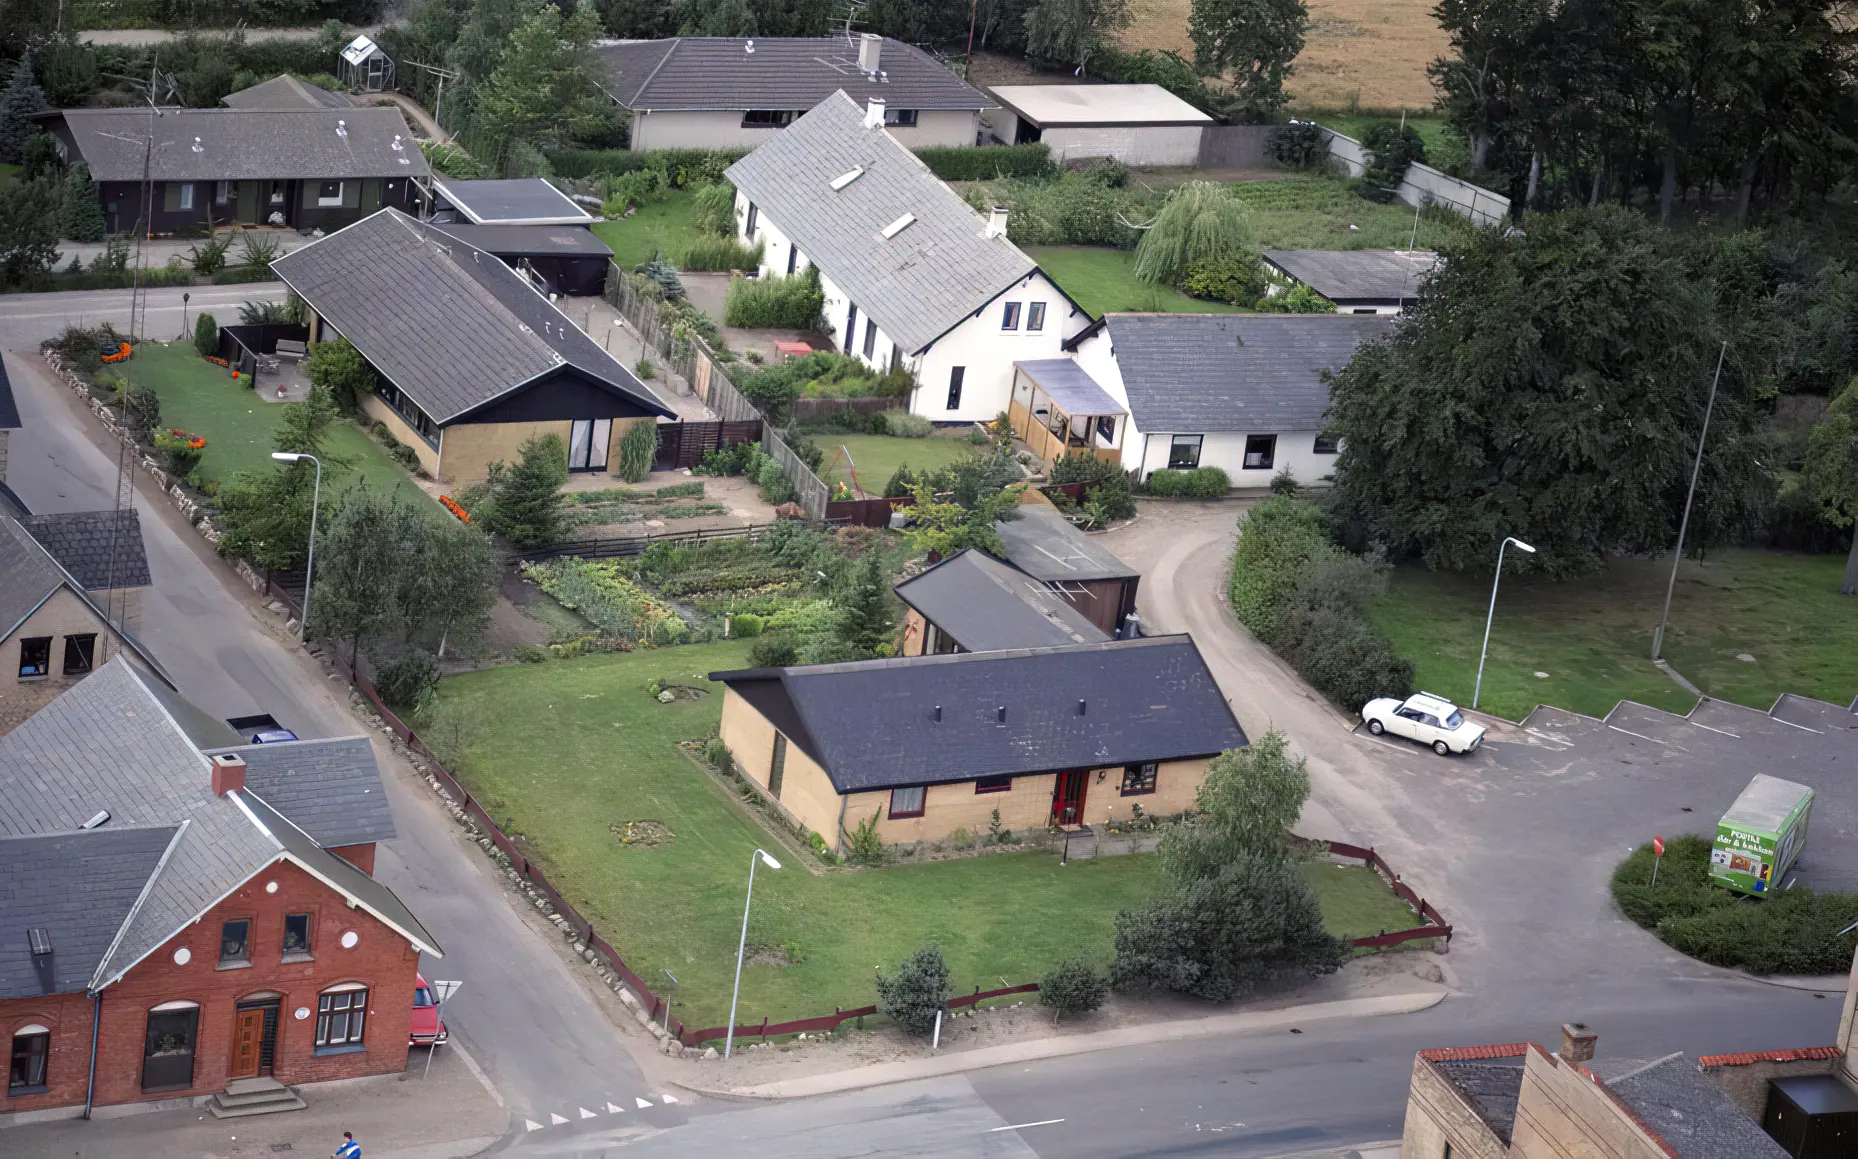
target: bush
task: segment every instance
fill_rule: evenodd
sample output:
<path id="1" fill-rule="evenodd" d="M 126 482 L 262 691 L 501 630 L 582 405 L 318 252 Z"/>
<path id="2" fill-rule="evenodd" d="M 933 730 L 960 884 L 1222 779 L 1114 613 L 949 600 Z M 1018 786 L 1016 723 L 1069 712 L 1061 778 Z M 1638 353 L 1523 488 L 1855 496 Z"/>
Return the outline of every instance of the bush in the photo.
<path id="1" fill-rule="evenodd" d="M 1370 155 L 1370 160 L 1361 180 L 1360 189 L 1364 197 L 1383 203 L 1393 200 L 1393 190 L 1397 188 L 1412 163 L 1425 161 L 1426 155 L 1424 142 L 1416 127 L 1402 122 L 1382 121 L 1371 125 L 1363 135 L 1361 143 Z"/>
<path id="2" fill-rule="evenodd" d="M 1384 575 L 1372 564 L 1362 558 L 1338 554 L 1305 573 L 1280 611 L 1266 642 L 1289 662 L 1308 683 L 1350 712 L 1358 712 L 1363 704 L 1378 697 L 1404 698 L 1413 691 L 1414 665 L 1397 654 L 1391 641 L 1366 615 L 1367 605 L 1384 591 Z"/>
<path id="3" fill-rule="evenodd" d="M 724 171 L 748 150 L 721 150 L 679 149 L 636 152 L 625 149 L 571 149 L 547 153 L 547 159 L 556 176 L 567 178 L 613 177 L 643 169 L 653 169 L 663 174 L 669 188 L 694 188 L 721 183 Z"/>
<path id="4" fill-rule="evenodd" d="M 203 457 L 205 441 L 178 430 L 158 430 L 153 433 L 153 442 L 156 449 L 163 457 L 165 467 L 170 474 L 184 478 L 192 475 Z"/>
<path id="5" fill-rule="evenodd" d="M 1302 283 L 1297 283 L 1274 294 L 1267 292 L 1255 301 L 1253 308 L 1260 313 L 1316 314 L 1337 312 L 1335 305 Z"/>
<path id="6" fill-rule="evenodd" d="M 805 273 L 791 277 L 741 278 L 732 279 L 727 289 L 724 314 L 726 325 L 747 329 L 770 328 L 809 331 L 821 330 L 824 325 L 822 313 L 824 298 L 817 269 L 809 266 Z"/>
<path id="7" fill-rule="evenodd" d="M 760 636 L 765 626 L 765 619 L 761 616 L 751 613 L 738 613 L 730 616 L 730 635 L 739 638 L 751 638 Z"/>
<path id="8" fill-rule="evenodd" d="M 848 860 L 854 864 L 872 867 L 883 865 L 887 858 L 887 852 L 877 831 L 878 817 L 874 812 L 854 827 L 847 840 Z"/>
<path id="9" fill-rule="evenodd" d="M 735 236 L 735 189 L 726 181 L 720 181 L 698 189 L 693 198 L 694 213 L 693 222 L 697 228 L 712 235 L 731 238 Z"/>
<path id="10" fill-rule="evenodd" d="M 150 387 L 129 382 L 121 393 L 123 421 L 139 442 L 149 442 L 160 421 L 160 398 Z"/>
<path id="11" fill-rule="evenodd" d="M 1301 578 L 1315 561 L 1333 556 L 1337 550 L 1330 541 L 1320 509 L 1308 501 L 1274 496 L 1257 504 L 1242 518 L 1230 587 L 1230 605 L 1242 624 L 1263 639 L 1275 629 L 1277 616 Z"/>
<path id="12" fill-rule="evenodd" d="M 1206 499 L 1224 496 L 1230 488 L 1230 479 L 1222 469 L 1214 467 L 1204 467 L 1191 470 L 1159 470 L 1150 474 L 1147 484 L 1149 493 L 1156 496 L 1174 498 Z"/>
<path id="13" fill-rule="evenodd" d="M 387 705 L 403 716 L 420 710 L 439 682 L 440 672 L 436 660 L 425 652 L 415 650 L 379 669 L 374 678 L 375 688 Z"/>
<path id="14" fill-rule="evenodd" d="M 1094 527 L 1106 526 L 1113 521 L 1131 518 L 1135 515 L 1135 507 L 1128 476 L 1119 465 L 1090 455 L 1065 455 L 1054 461 L 1050 476 L 1053 484 L 1085 483 L 1081 508 L 1085 524 Z"/>
<path id="15" fill-rule="evenodd" d="M 1309 169 L 1318 167 L 1328 156 L 1328 132 L 1315 122 L 1293 120 L 1273 131 L 1266 146 L 1275 161 L 1290 168 Z"/>
<path id="16" fill-rule="evenodd" d="M 916 150 L 916 156 L 942 181 L 982 181 L 1013 177 L 1034 179 L 1048 177 L 1057 172 L 1058 166 L 1052 161 L 1048 147 L 1041 142 L 1011 146 L 997 145 L 973 147 L 929 147 Z"/>
<path id="17" fill-rule="evenodd" d="M 226 255 L 235 237 L 231 232 L 222 234 L 215 230 L 203 243 L 191 246 L 187 260 L 196 273 L 209 276 L 219 272 L 226 267 Z"/>
<path id="18" fill-rule="evenodd" d="M 1248 254 L 1236 254 L 1221 258 L 1198 261 L 1190 265 L 1182 285 L 1183 291 L 1192 297 L 1244 306 L 1253 304 L 1264 291 L 1265 279 L 1256 259 Z"/>
<path id="19" fill-rule="evenodd" d="M 1108 980 L 1084 959 L 1074 957 L 1066 960 L 1046 973 L 1040 982 L 1039 1001 L 1054 1009 L 1054 1026 L 1062 1015 L 1089 1012 L 1100 1007 L 1108 992 Z"/>
<path id="20" fill-rule="evenodd" d="M 695 473 L 715 477 L 735 476 L 744 474 L 753 452 L 759 451 L 758 445 L 750 442 L 742 442 L 706 452 L 700 464 L 694 469 Z"/>
<path id="21" fill-rule="evenodd" d="M 762 244 L 746 245 L 731 237 L 705 237 L 691 244 L 686 251 L 680 267 L 687 271 L 754 271 L 761 265 L 764 248 Z"/>
<path id="22" fill-rule="evenodd" d="M 611 219 L 623 216 L 629 207 L 641 205 L 661 197 L 667 186 L 667 180 L 663 172 L 655 169 L 640 169 L 612 177 L 606 182 L 607 198 L 602 207 L 603 214 Z"/>
<path id="23" fill-rule="evenodd" d="M 203 357 L 211 357 L 217 355 L 218 345 L 218 328 L 216 320 L 212 314 L 203 312 L 198 317 L 195 324 L 193 336 L 193 344 L 197 352 Z"/>
<path id="24" fill-rule="evenodd" d="M 648 418 L 631 423 L 620 440 L 617 468 L 620 478 L 627 482 L 640 482 L 649 477 L 657 451 L 659 436 L 655 420 Z"/>
<path id="25" fill-rule="evenodd" d="M 882 418 L 883 429 L 880 433 L 899 438 L 925 438 L 933 431 L 933 424 L 928 418 L 908 412 L 895 411 L 893 412 L 877 412 Z"/>
<path id="26" fill-rule="evenodd" d="M 798 660 L 797 649 L 792 639 L 784 634 L 760 636 L 750 650 L 750 665 L 756 668 L 772 668 L 793 666 Z"/>
<path id="27" fill-rule="evenodd" d="M 732 763 L 732 755 L 727 745 L 718 737 L 712 737 L 705 742 L 703 748 L 703 759 L 713 767 L 725 773 L 730 771 Z"/>
<path id="28" fill-rule="evenodd" d="M 648 359 L 641 358 L 636 364 L 634 370 L 635 375 L 642 381 L 648 381 L 655 377 L 656 369 L 653 363 Z"/>
<path id="29" fill-rule="evenodd" d="M 901 963 L 895 973 L 887 977 L 880 973 L 876 980 L 879 1012 L 891 1018 L 910 1034 L 927 1035 L 933 1031 L 950 995 L 950 978 L 948 968 L 938 944 L 930 943 L 912 954 Z"/>

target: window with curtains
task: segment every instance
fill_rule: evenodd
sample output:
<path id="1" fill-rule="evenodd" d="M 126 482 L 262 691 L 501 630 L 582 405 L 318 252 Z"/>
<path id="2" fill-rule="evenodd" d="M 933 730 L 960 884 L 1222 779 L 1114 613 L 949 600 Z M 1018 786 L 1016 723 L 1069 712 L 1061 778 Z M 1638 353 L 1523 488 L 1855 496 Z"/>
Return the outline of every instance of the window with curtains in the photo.
<path id="1" fill-rule="evenodd" d="M 43 1091 L 47 1085 L 46 1078 L 51 1034 L 46 1026 L 32 1024 L 15 1031 L 12 1040 L 8 1087 L 8 1095 L 18 1095 Z"/>
<path id="2" fill-rule="evenodd" d="M 1008 302 L 1004 304 L 1001 329 L 1005 331 L 1018 330 L 1020 322 L 1022 303 L 1016 302 Z"/>
<path id="3" fill-rule="evenodd" d="M 1047 303 L 1034 301 L 1028 304 L 1026 316 L 1026 331 L 1031 332 L 1043 331 L 1047 307 Z"/>
<path id="4" fill-rule="evenodd" d="M 364 987 L 326 991 L 318 997 L 318 1011 L 314 1046 L 319 1049 L 358 1045 L 362 1044 L 369 991 Z"/>
<path id="5" fill-rule="evenodd" d="M 898 819 L 919 817 L 924 814 L 926 788 L 922 786 L 911 786 L 892 790 L 889 814 L 890 819 Z"/>

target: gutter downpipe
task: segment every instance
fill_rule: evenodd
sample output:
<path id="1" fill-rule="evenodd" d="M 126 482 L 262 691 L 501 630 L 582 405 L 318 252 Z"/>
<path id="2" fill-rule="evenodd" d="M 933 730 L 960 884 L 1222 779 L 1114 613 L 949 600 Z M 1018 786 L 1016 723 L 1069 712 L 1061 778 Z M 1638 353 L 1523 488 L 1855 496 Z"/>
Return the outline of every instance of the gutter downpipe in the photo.
<path id="1" fill-rule="evenodd" d="M 93 1031 L 88 1076 L 86 1101 L 82 1117 L 87 1121 L 91 1119 L 94 1102 L 95 1083 L 99 1040 L 102 992 L 97 990 L 93 995 Z"/>
<path id="2" fill-rule="evenodd" d="M 849 794 L 841 794 L 841 810 L 838 821 L 837 830 L 837 839 L 835 853 L 840 856 L 844 856 L 845 831 L 844 824 L 849 802 Z"/>

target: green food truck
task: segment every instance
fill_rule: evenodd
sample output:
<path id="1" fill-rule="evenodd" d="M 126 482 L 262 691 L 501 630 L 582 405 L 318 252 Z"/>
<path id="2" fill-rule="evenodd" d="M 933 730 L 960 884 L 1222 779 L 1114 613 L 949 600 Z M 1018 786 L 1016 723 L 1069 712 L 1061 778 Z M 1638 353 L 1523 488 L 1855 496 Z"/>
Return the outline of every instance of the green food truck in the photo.
<path id="1" fill-rule="evenodd" d="M 1758 895 L 1783 887 L 1785 877 L 1804 848 L 1814 795 L 1809 787 L 1758 773 L 1719 821 L 1711 856 L 1710 875 L 1712 882 L 1743 894 Z"/>

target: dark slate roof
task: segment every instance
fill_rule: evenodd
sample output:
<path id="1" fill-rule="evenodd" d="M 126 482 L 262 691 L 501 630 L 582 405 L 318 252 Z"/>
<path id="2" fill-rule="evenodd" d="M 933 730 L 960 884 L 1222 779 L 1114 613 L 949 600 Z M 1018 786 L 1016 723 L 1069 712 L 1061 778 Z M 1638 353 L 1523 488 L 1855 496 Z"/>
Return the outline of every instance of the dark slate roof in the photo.
<path id="1" fill-rule="evenodd" d="M 472 223 L 480 225 L 550 225 L 590 223 L 594 218 L 585 209 L 547 181 L 540 178 L 465 180 L 435 176 L 434 183 L 441 196 Z"/>
<path id="2" fill-rule="evenodd" d="M 152 582 L 138 514 L 133 508 L 122 511 L 100 511 L 31 515 L 20 520 L 23 527 L 58 563 L 89 591 L 145 586 Z"/>
<path id="3" fill-rule="evenodd" d="M 346 738 L 249 745 L 207 751 L 235 753 L 247 762 L 246 786 L 289 817 L 324 848 L 391 840 L 397 835 L 370 740 L 365 735 Z"/>
<path id="4" fill-rule="evenodd" d="M 964 650 L 975 651 L 1049 647 L 1106 640 L 1106 634 L 1072 606 L 1070 602 L 1040 581 L 977 550 L 963 550 L 896 586 L 898 596 L 931 623 L 954 638 Z"/>
<path id="5" fill-rule="evenodd" d="M 1086 767 L 1100 767 L 1210 755 L 1248 742 L 1191 638 L 1183 635 L 1037 649 L 979 652 L 714 673 L 709 678 L 727 683 L 779 724 L 789 715 L 803 725 L 790 738 L 820 764 L 840 793 Z"/>
<path id="6" fill-rule="evenodd" d="M 1644 1124 L 1686 1159 L 1783 1159 L 1788 1153 L 1752 1119 L 1737 1108 L 1717 1085 L 1701 1072 L 1695 1061 L 1676 1055 L 1631 1069 L 1616 1078 L 1606 1078 L 1606 1087 L 1632 1110 Z"/>
<path id="7" fill-rule="evenodd" d="M 71 580 L 44 549 L 13 518 L 0 518 L 0 640 L 6 639 L 61 586 L 68 584 Z"/>
<path id="8" fill-rule="evenodd" d="M 43 835 L 0 837 L 0 999 L 84 990 L 179 828 L 172 825 L 99 829 Z M 29 929 L 46 929 L 52 945 L 49 974 L 42 974 L 30 952 Z"/>
<path id="9" fill-rule="evenodd" d="M 498 256 L 553 256 L 610 258 L 613 250 L 589 229 L 570 225 L 480 225 L 435 223 L 432 228 L 473 247 Z"/>
<path id="10" fill-rule="evenodd" d="M 150 172 L 155 181 L 318 178 L 426 177 L 430 170 L 400 110 L 389 105 L 340 109 L 164 109 L 153 120 L 144 109 L 69 109 L 49 115 L 62 117 L 95 181 L 138 181 L 142 179 L 145 143 L 152 125 L 155 136 Z"/>
<path id="11" fill-rule="evenodd" d="M 1331 301 L 1339 303 L 1411 303 L 1417 296 L 1420 286 L 1437 261 L 1437 254 L 1427 251 L 1364 250 L 1264 250 L 1263 260 Z"/>
<path id="12" fill-rule="evenodd" d="M 1472 1105 L 1480 1117 L 1507 1147 L 1511 1141 L 1526 1056 L 1520 1054 L 1505 1058 L 1471 1059 L 1440 1061 L 1433 1063 Z"/>
<path id="13" fill-rule="evenodd" d="M 985 237 L 985 219 L 883 128 L 864 126 L 862 105 L 837 92 L 728 169 L 725 175 L 853 301 L 906 351 L 920 351 L 1005 291 L 1039 271 L 1035 262 L 1004 237 Z M 882 233 L 907 213 L 916 219 L 887 239 Z M 836 191 L 831 183 L 856 169 L 863 173 Z"/>
<path id="14" fill-rule="evenodd" d="M 1089 537 L 1048 504 L 1035 502 L 1017 508 L 1020 519 L 997 522 L 995 527 L 1003 542 L 1007 561 L 1026 574 L 1046 582 L 1076 582 L 1137 577 L 1140 573 Z"/>
<path id="15" fill-rule="evenodd" d="M 1146 433 L 1269 432 L 1323 430 L 1330 394 L 1321 372 L 1345 367 L 1359 343 L 1388 334 L 1397 323 L 1393 316 L 1283 315 L 1107 314 L 1107 331 L 1135 426 Z"/>
<path id="16" fill-rule="evenodd" d="M 837 36 L 814 38 L 752 38 L 753 53 L 747 51 L 750 39 L 722 37 L 687 37 L 613 44 L 598 50 L 611 80 L 610 92 L 621 106 L 637 110 L 806 110 L 843 88 L 861 103 L 868 96 L 882 97 L 892 109 L 992 109 L 998 104 L 913 45 L 885 38 L 879 57 L 880 76 L 874 79 L 859 71 L 857 41 Z"/>
<path id="17" fill-rule="evenodd" d="M 422 225 L 390 207 L 274 261 L 272 267 L 284 281 L 438 424 L 451 423 L 517 387 L 569 367 L 653 414 L 672 415 L 635 376 L 586 335 L 520 275 L 496 257 Z"/>
<path id="18" fill-rule="evenodd" d="M 1067 358 L 1052 359 L 1019 361 L 1013 364 L 1036 384 L 1065 414 L 1073 416 L 1125 414 L 1124 408 L 1074 360 Z"/>
<path id="19" fill-rule="evenodd" d="M 0 430 L 20 430 L 23 426 L 13 393 L 4 358 L 0 356 Z"/>
<path id="20" fill-rule="evenodd" d="M 234 109 L 291 110 L 308 108 L 347 109 L 356 107 L 346 94 L 330 91 L 304 81 L 290 74 L 280 75 L 229 94 L 222 98 L 221 103 Z"/>

